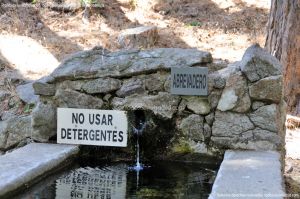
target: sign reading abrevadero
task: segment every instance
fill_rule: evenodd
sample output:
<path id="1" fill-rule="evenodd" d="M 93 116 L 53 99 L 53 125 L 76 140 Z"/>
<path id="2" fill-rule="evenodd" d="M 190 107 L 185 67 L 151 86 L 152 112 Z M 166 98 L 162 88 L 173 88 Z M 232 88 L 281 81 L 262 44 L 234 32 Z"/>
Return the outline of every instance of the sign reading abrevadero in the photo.
<path id="1" fill-rule="evenodd" d="M 126 114 L 124 111 L 108 110 L 81 109 L 68 108 L 57 108 L 57 143 L 90 145 L 106 146 L 127 147 L 127 134 L 128 124 Z"/>
<path id="2" fill-rule="evenodd" d="M 175 68 L 171 68 L 171 94 L 182 95 L 188 95 L 207 96 L 208 94 L 208 69 L 207 67 L 197 68 L 191 67 L 177 68 L 173 67 Z"/>

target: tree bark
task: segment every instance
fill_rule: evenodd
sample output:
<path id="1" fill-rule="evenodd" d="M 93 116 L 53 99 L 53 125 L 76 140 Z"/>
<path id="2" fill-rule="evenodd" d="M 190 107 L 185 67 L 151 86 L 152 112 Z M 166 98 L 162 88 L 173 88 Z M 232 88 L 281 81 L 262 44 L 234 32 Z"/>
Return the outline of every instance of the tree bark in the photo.
<path id="1" fill-rule="evenodd" d="M 287 112 L 296 115 L 300 115 L 300 0 L 272 0 L 271 9 L 269 19 L 267 36 L 266 43 L 266 48 L 269 52 L 280 60 L 283 66 L 284 92 L 285 102 L 286 100 L 288 108 Z"/>

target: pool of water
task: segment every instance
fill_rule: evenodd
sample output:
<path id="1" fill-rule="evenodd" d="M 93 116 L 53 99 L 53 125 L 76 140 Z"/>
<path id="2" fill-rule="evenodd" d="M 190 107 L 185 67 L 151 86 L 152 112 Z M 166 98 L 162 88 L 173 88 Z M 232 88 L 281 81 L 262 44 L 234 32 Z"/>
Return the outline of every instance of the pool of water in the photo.
<path id="1" fill-rule="evenodd" d="M 130 169 L 133 165 L 124 162 L 118 163 L 100 164 L 90 163 L 78 164 L 67 170 L 46 179 L 25 191 L 22 195 L 16 196 L 16 198 L 35 199 L 50 199 L 54 198 L 59 199 L 82 199 L 112 199 L 135 198 L 183 198 L 194 199 L 208 198 L 216 173 L 216 167 L 193 163 L 166 162 L 165 161 L 151 163 L 149 166 L 145 166 L 143 170 L 137 171 Z"/>

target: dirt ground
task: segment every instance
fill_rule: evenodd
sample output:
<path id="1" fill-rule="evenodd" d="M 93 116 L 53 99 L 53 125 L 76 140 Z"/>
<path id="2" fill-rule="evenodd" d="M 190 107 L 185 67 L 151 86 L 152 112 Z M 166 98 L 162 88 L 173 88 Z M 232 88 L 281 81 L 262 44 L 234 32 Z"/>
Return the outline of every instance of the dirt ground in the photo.
<path id="1" fill-rule="evenodd" d="M 286 167 L 284 177 L 285 177 L 286 185 L 286 192 L 290 194 L 299 194 L 296 196 L 293 198 L 300 198 L 300 160 L 293 159 L 289 158 L 286 158 Z"/>
<path id="2" fill-rule="evenodd" d="M 113 51 L 119 49 L 117 38 L 121 30 L 142 25 L 156 25 L 159 29 L 159 39 L 155 47 L 168 47 L 195 48 L 212 52 L 214 58 L 226 59 L 230 61 L 236 61 L 240 59 L 245 49 L 253 43 L 258 43 L 264 46 L 265 36 L 265 32 L 270 4 L 268 0 L 184 0 L 100 0 L 102 8 L 93 8 L 89 24 L 83 23 L 82 18 L 83 9 L 76 10 L 70 12 L 56 11 L 47 8 L 43 8 L 38 4 L 28 4 L 15 7 L 6 4 L 2 5 L 0 20 L 0 34 L 16 34 L 30 37 L 38 42 L 47 49 L 60 61 L 70 54 L 80 50 L 89 49 L 97 45 Z"/>
<path id="3" fill-rule="evenodd" d="M 300 118 L 292 117 L 294 116 L 287 116 L 287 120 L 286 139 L 286 155 L 285 164 L 284 175 L 286 182 L 286 189 L 287 193 L 294 194 L 299 194 L 294 197 L 295 198 L 300 198 L 300 152 L 299 148 L 300 144 Z"/>

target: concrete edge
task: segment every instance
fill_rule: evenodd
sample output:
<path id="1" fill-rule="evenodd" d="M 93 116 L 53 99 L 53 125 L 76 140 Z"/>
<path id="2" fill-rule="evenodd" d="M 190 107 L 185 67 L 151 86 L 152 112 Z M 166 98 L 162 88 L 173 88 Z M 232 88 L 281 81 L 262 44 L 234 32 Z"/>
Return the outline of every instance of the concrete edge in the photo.
<path id="1" fill-rule="evenodd" d="M 66 167 L 72 163 L 75 158 L 75 157 L 79 152 L 79 146 L 74 146 L 74 148 L 64 154 L 62 154 L 55 159 L 54 160 L 52 164 L 48 162 L 46 162 L 33 169 L 30 171 L 30 175 L 25 177 L 22 181 L 14 182 L 7 184 L 7 185 L 4 190 L 0 191 L 0 198 L 3 199 L 10 199 L 14 196 L 19 192 L 26 189 L 42 180 L 42 179 L 47 177 L 52 174 Z"/>
<path id="2" fill-rule="evenodd" d="M 237 196 L 233 198 L 238 198 L 240 197 L 249 199 L 252 198 L 259 198 L 259 196 L 262 198 L 271 198 L 282 199 L 286 197 L 286 193 L 283 174 L 282 171 L 282 155 L 280 152 L 276 151 L 241 151 L 227 150 L 224 155 L 224 158 L 217 173 L 211 192 L 209 195 L 209 199 L 230 198 L 233 196 Z M 280 181 L 279 186 L 281 185 L 281 189 L 278 189 L 276 193 L 272 196 L 272 193 L 268 194 L 269 193 L 261 193 L 253 194 L 253 196 L 252 197 L 250 192 L 248 197 L 247 194 L 231 192 L 233 190 L 227 190 L 224 195 L 218 193 L 219 187 L 220 184 L 224 186 L 223 182 L 226 174 L 224 176 L 225 171 L 228 172 L 228 168 L 224 168 L 227 166 L 224 166 L 226 161 L 229 160 L 235 156 L 234 152 L 238 152 L 263 153 L 271 154 L 274 156 L 273 157 L 269 159 L 270 161 L 271 159 L 275 160 L 274 165 L 278 164 L 280 164 L 276 167 L 279 168 L 278 174 L 280 174 L 280 178 L 276 179 Z M 238 175 L 234 178 L 238 181 L 239 184 L 243 184 L 242 180 L 240 179 Z M 247 168 L 250 174 L 252 169 L 254 168 Z M 275 180 L 270 178 L 269 178 L 270 181 Z M 264 161 L 268 161 L 269 160 L 267 159 Z M 231 194 L 232 196 L 228 196 Z M 246 165 L 245 168 L 247 167 Z"/>

